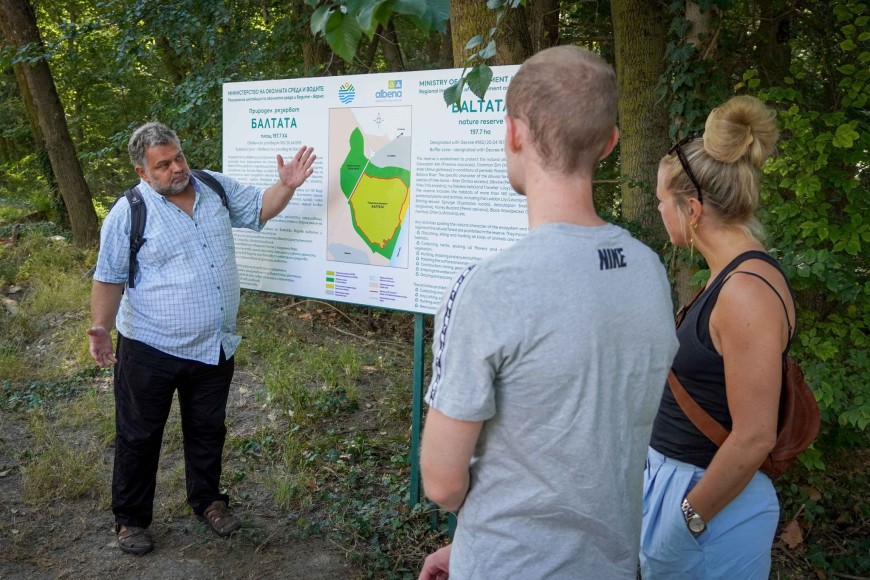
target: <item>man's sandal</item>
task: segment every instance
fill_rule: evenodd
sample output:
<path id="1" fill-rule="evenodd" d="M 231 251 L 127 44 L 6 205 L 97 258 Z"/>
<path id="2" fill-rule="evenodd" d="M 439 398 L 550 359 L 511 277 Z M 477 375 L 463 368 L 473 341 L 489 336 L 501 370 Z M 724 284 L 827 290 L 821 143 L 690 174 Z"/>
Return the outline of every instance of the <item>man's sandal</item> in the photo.
<path id="1" fill-rule="evenodd" d="M 207 507 L 203 514 L 197 516 L 199 520 L 205 523 L 219 536 L 226 537 L 238 530 L 241 526 L 241 520 L 232 514 L 225 501 L 217 500 Z"/>
<path id="2" fill-rule="evenodd" d="M 117 526 L 116 531 L 118 535 L 118 545 L 123 552 L 132 554 L 141 555 L 152 551 L 154 546 L 151 538 L 146 529 L 146 528 L 134 526 Z"/>

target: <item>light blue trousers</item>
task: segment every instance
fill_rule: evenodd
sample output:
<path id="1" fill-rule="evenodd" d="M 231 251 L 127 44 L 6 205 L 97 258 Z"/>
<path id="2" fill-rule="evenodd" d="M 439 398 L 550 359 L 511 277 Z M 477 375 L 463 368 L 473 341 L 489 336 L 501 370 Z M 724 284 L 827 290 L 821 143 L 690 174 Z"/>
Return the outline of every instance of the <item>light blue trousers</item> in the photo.
<path id="1" fill-rule="evenodd" d="M 694 579 L 705 580 L 728 579 L 751 580 L 769 578 L 771 563 L 771 549 L 779 518 L 779 506 L 775 490 L 769 478 L 760 472 L 756 473 L 745 489 L 709 522 L 706 531 L 696 538 L 689 532 L 680 506 L 683 498 L 703 476 L 705 470 L 689 464 L 671 459 L 649 448 L 644 479 L 643 513 L 640 556 L 641 572 L 644 580 L 669 579 Z"/>

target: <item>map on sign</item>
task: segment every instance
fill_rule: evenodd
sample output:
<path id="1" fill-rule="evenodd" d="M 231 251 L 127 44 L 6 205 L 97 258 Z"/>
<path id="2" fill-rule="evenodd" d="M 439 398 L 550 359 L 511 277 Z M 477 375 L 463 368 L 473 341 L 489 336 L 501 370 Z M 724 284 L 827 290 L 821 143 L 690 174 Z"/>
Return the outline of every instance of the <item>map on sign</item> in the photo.
<path id="1" fill-rule="evenodd" d="M 329 109 L 329 137 L 326 251 L 327 260 L 401 268 L 409 268 L 408 234 L 411 182 L 411 107 L 407 105 Z"/>

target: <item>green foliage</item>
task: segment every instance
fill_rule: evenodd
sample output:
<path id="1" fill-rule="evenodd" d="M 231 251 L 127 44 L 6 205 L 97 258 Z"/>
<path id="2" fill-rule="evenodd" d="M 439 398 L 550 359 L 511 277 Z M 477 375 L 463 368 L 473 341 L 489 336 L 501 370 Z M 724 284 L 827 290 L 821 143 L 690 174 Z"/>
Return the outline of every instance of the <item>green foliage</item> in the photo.
<path id="1" fill-rule="evenodd" d="M 870 31 L 865 4 L 841 1 L 835 8 L 836 23 L 828 33 L 834 38 L 821 61 L 826 63 L 825 69 L 808 69 L 805 61 L 796 66 L 783 86 L 767 88 L 759 92 L 761 97 L 777 104 L 782 135 L 778 156 L 767 166 L 762 200 L 767 209 L 763 216 L 771 235 L 772 251 L 784 266 L 798 294 L 799 318 L 796 352 L 823 411 L 828 437 L 841 442 L 870 442 L 870 284 L 870 225 L 865 217 L 870 215 L 870 177 L 867 160 L 870 149 L 870 123 L 865 112 L 870 93 Z M 820 74 L 826 77 L 825 83 L 838 88 L 835 102 L 820 102 L 814 86 Z M 754 71 L 748 71 L 740 85 L 751 87 L 757 78 Z"/>
<path id="2" fill-rule="evenodd" d="M 80 376 L 69 379 L 42 381 L 29 381 L 19 385 L 15 384 L 12 380 L 7 379 L 0 382 L 0 406 L 8 410 L 17 411 L 32 410 L 62 398 L 70 398 L 85 390 L 89 381 L 93 376 L 90 372 Z"/>
<path id="3" fill-rule="evenodd" d="M 364 566 L 368 578 L 406 578 L 416 576 L 419 565 L 437 534 L 428 530 L 423 507 L 408 508 L 409 493 L 406 455 L 398 450 L 407 443 L 401 440 L 384 441 L 381 437 L 374 439 L 362 432 L 342 436 L 336 431 L 329 431 L 315 438 L 301 431 L 290 430 L 284 460 L 287 470 L 278 470 L 272 482 L 276 500 L 282 508 L 291 511 L 300 510 L 296 523 L 307 533 L 325 534 L 342 545 L 350 547 L 346 553 L 350 559 Z M 323 506 L 326 511 L 325 519 L 303 513 L 316 506 Z M 421 544 L 420 538 L 429 538 L 429 542 Z"/>
<path id="4" fill-rule="evenodd" d="M 815 17 L 815 27 L 791 25 L 790 32 L 791 74 L 772 87 L 763 71 L 778 64 L 756 59 L 758 47 L 765 44 L 761 29 L 746 29 L 746 17 L 757 17 L 750 3 L 724 2 L 705 2 L 699 6 L 702 12 L 711 11 L 710 29 L 718 33 L 716 50 L 728 56 L 726 60 L 707 50 L 713 39 L 701 34 L 696 46 L 685 41 L 690 25 L 684 16 L 685 2 L 673 2 L 666 70 L 661 79 L 660 94 L 668 100 L 671 118 L 670 137 L 700 128 L 708 111 L 737 91 L 758 95 L 778 110 L 781 135 L 778 154 L 765 168 L 760 217 L 770 233 L 768 243 L 771 253 L 781 261 L 798 294 L 798 338 L 793 348 L 820 403 L 824 422 L 820 444 L 801 459 L 807 467 L 822 470 L 834 442 L 867 445 L 870 422 L 870 369 L 867 345 L 870 326 L 870 288 L 867 244 L 870 239 L 870 226 L 867 222 L 870 181 L 867 162 L 870 137 L 866 108 L 870 92 L 870 58 L 867 7 L 862 1 L 846 0 L 829 5 L 813 4 L 800 10 L 801 18 Z M 699 271 L 692 282 L 703 282 L 709 271 Z"/>
<path id="5" fill-rule="evenodd" d="M 831 461 L 826 470 L 812 469 L 796 469 L 777 483 L 777 491 L 780 498 L 782 515 L 785 520 L 796 520 L 804 531 L 804 544 L 798 548 L 796 554 L 805 562 L 804 567 L 807 577 L 866 577 L 870 572 L 870 541 L 866 529 L 870 521 L 870 507 L 864 498 L 869 484 L 866 464 L 866 456 L 845 451 L 831 452 Z M 845 538 L 839 550 L 825 550 L 821 546 L 825 537 L 835 535 Z"/>
<path id="6" fill-rule="evenodd" d="M 396 3 L 389 0 L 364 1 L 358 0 L 306 0 L 307 4 L 317 7 L 310 19 L 312 33 L 324 37 L 334 52 L 348 62 L 352 61 L 363 32 L 371 38 L 379 26 L 385 26 L 394 15 L 404 15 L 410 17 L 420 30 L 428 32 L 436 30 L 443 32 L 449 19 L 450 3 L 446 0 L 429 1 L 415 0 L 404 0 Z M 496 11 L 496 26 L 489 29 L 485 35 L 476 35 L 467 42 L 466 50 L 475 50 L 466 59 L 466 64 L 458 80 L 444 91 L 444 99 L 447 106 L 460 103 L 463 91 L 466 86 L 480 99 L 484 98 L 494 73 L 485 62 L 496 55 L 496 36 L 499 24 L 507 11 L 526 4 L 527 0 L 487 0 L 487 8 Z M 472 69 L 466 74 L 469 64 Z"/>
<path id="7" fill-rule="evenodd" d="M 315 35 L 323 36 L 332 50 L 347 62 L 352 61 L 363 33 L 371 39 L 379 26 L 385 26 L 395 14 L 409 17 L 419 29 L 426 32 L 435 31 L 444 32 L 449 18 L 450 4 L 448 0 L 364 0 L 305 0 L 308 5 L 317 7 L 310 19 L 311 32 Z"/>

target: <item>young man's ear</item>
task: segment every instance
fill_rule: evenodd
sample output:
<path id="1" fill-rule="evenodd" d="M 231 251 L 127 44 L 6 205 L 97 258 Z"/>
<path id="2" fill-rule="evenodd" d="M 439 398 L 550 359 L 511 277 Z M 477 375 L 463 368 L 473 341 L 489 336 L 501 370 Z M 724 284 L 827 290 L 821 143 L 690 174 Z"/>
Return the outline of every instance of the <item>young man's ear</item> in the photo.
<path id="1" fill-rule="evenodd" d="M 506 114 L 505 119 L 506 132 L 505 130 L 505 149 L 510 152 L 515 152 L 519 150 L 518 127 L 516 121 Z"/>
<path id="2" fill-rule="evenodd" d="M 598 160 L 600 161 L 607 157 L 613 150 L 617 143 L 620 135 L 618 127 L 614 126 L 609 139 L 606 145 L 599 156 Z"/>

